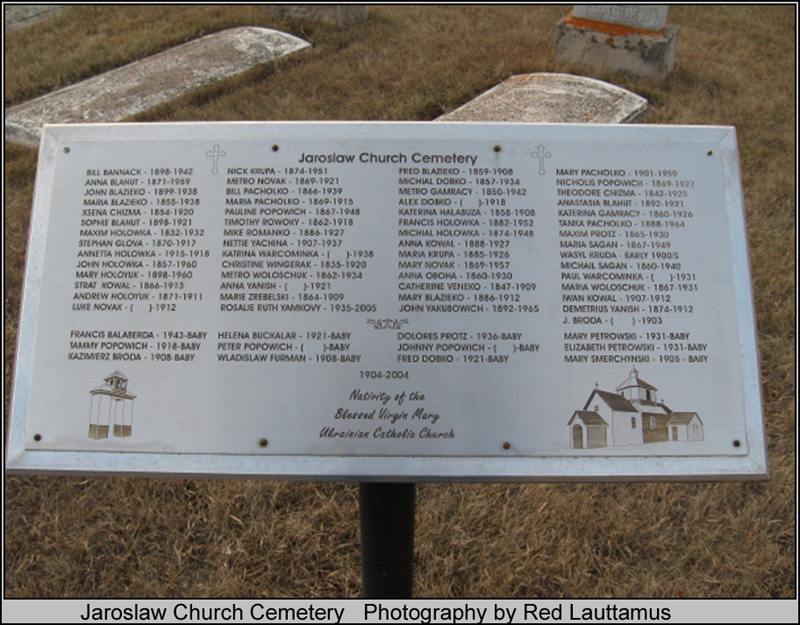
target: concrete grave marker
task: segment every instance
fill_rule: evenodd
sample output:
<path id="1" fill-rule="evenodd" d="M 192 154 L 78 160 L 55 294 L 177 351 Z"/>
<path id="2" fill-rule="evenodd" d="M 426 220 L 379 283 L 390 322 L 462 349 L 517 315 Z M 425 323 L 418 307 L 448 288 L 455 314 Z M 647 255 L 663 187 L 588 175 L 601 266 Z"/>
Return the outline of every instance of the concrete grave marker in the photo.
<path id="1" fill-rule="evenodd" d="M 41 145 L 20 324 L 7 454 L 10 471 L 395 481 L 559 481 L 765 478 L 767 473 L 755 329 L 736 138 L 734 128 L 595 124 L 230 122 L 226 123 L 48 125 Z"/>
<path id="2" fill-rule="evenodd" d="M 647 100 L 629 91 L 603 81 L 569 74 L 545 73 L 530 74 L 513 76 L 457 109 L 439 117 L 436 121 L 482 121 L 572 123 L 622 123 L 632 121 L 647 109 Z"/>
<path id="3" fill-rule="evenodd" d="M 665 25 L 667 9 L 666 5 L 576 5 L 575 10 L 557 24 L 556 33 L 555 59 L 569 63 L 579 65 L 583 64 L 614 72 L 622 71 L 644 78 L 665 77 L 674 70 L 676 57 L 679 27 Z"/>
<path id="4" fill-rule="evenodd" d="M 85 123 L 114 122 L 149 109 L 201 87 L 241 73 L 255 66 L 310 47 L 309 42 L 275 30 L 258 27 L 239 27 L 212 34 L 89 79 L 8 109 L 5 118 L 6 140 L 33 147 L 38 146 L 43 126 L 49 123 Z"/>

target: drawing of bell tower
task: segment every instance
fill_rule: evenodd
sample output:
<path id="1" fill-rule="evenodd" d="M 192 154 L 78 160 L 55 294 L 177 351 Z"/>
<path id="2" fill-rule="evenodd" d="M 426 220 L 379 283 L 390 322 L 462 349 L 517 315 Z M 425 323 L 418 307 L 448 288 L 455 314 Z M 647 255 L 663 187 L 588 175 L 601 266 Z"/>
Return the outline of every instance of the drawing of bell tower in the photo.
<path id="1" fill-rule="evenodd" d="M 104 384 L 90 391 L 91 398 L 89 436 L 93 439 L 99 439 L 108 438 L 110 425 L 113 424 L 113 434 L 117 437 L 130 437 L 132 432 L 133 404 L 136 396 L 128 393 L 127 388 L 128 379 L 122 372 L 115 371 L 104 379 Z"/>
<path id="2" fill-rule="evenodd" d="M 627 379 L 615 389 L 618 393 L 634 404 L 657 405 L 657 398 L 656 394 L 657 388 L 646 382 L 638 377 L 638 371 L 633 367 Z"/>

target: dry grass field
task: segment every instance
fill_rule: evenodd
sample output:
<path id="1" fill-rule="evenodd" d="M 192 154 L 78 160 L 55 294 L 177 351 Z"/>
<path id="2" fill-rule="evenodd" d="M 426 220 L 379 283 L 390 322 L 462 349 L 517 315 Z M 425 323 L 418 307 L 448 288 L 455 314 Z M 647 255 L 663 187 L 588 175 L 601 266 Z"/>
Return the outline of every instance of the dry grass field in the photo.
<path id="1" fill-rule="evenodd" d="M 670 6 L 669 23 L 681 26 L 676 70 L 668 79 L 651 81 L 587 71 L 585 75 L 610 81 L 647 97 L 651 105 L 643 123 L 734 125 L 738 131 L 754 286 L 771 481 L 755 483 L 523 484 L 427 484 L 418 486 L 415 573 L 416 597 L 601 598 L 786 598 L 795 596 L 795 257 L 796 85 L 795 6 Z M 278 28 L 311 41 L 314 49 L 198 92 L 137 117 L 137 121 L 210 120 L 431 120 L 515 73 L 575 70 L 553 62 L 555 24 L 572 6 L 374 6 L 369 21 L 346 30 L 263 16 L 257 6 L 94 6 L 79 7 L 5 37 L 5 103 L 6 107 L 205 34 L 241 24 Z M 141 597 L 154 598 L 359 597 L 361 586 L 357 493 L 356 484 L 5 476 L 5 597 Z M 9 403 L 36 151 L 5 143 L 4 400 Z"/>

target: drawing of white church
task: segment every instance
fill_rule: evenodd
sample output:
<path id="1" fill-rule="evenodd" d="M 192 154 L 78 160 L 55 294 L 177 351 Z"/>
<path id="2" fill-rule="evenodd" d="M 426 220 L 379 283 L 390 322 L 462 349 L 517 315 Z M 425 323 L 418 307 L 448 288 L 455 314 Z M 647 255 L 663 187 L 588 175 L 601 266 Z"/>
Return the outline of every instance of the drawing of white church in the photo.
<path id="1" fill-rule="evenodd" d="M 571 449 L 583 449 L 677 441 L 702 441 L 704 437 L 703 424 L 697 412 L 674 412 L 657 400 L 656 388 L 640 378 L 634 366 L 625 381 L 616 388 L 614 393 L 594 388 L 582 410 L 576 410 L 569 421 Z"/>

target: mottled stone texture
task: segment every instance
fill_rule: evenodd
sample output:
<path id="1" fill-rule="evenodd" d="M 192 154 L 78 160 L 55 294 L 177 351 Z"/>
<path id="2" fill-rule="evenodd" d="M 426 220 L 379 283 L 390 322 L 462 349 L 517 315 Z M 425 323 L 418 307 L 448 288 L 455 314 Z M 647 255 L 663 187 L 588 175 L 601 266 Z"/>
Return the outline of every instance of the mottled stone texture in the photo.
<path id="1" fill-rule="evenodd" d="M 613 72 L 624 71 L 641 78 L 654 78 L 665 77 L 674 70 L 675 65 L 679 28 L 675 26 L 667 26 L 660 31 L 647 32 L 628 27 L 607 28 L 603 22 L 593 22 L 586 20 L 575 20 L 571 14 L 557 25 L 555 52 L 556 60 L 578 65 L 586 65 Z"/>
<path id="2" fill-rule="evenodd" d="M 4 5 L 4 25 L 6 32 L 8 32 L 26 27 L 46 18 L 51 17 L 69 8 L 69 6 L 61 5 Z"/>
<path id="3" fill-rule="evenodd" d="M 44 123 L 101 123 L 114 122 L 149 109 L 201 87 L 238 74 L 255 66 L 310 47 L 309 42 L 279 31 L 257 27 L 238 27 L 213 34 L 94 77 L 6 110 L 5 127 L 7 140 L 34 147 L 38 146 Z"/>
<path id="4" fill-rule="evenodd" d="M 625 25 L 644 30 L 662 30 L 666 24 L 668 5 L 575 5 L 573 9 L 573 15 L 577 18 L 594 20 Z"/>
<path id="5" fill-rule="evenodd" d="M 647 109 L 647 100 L 629 91 L 599 80 L 566 74 L 544 73 L 529 74 L 513 76 L 459 108 L 440 117 L 435 121 L 477 121 L 563 123 L 628 123 Z"/>
<path id="6" fill-rule="evenodd" d="M 368 16 L 368 5 L 345 5 L 327 4 L 313 5 L 291 4 L 280 4 L 276 5 L 262 5 L 262 12 L 270 13 L 281 18 L 288 17 L 313 21 L 320 21 L 337 27 L 346 28 L 356 23 L 366 20 Z"/>

